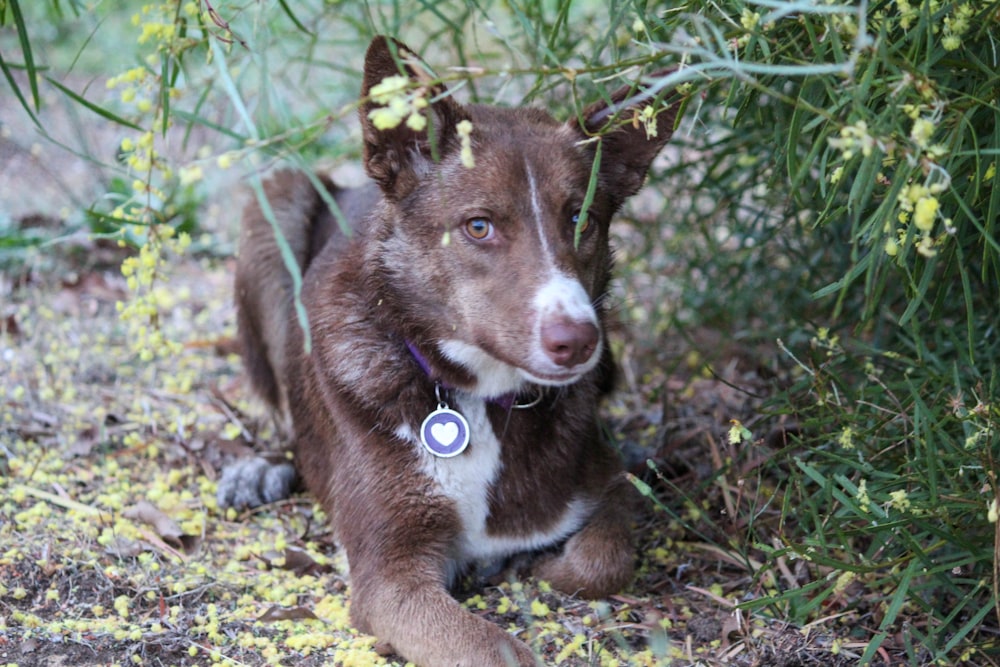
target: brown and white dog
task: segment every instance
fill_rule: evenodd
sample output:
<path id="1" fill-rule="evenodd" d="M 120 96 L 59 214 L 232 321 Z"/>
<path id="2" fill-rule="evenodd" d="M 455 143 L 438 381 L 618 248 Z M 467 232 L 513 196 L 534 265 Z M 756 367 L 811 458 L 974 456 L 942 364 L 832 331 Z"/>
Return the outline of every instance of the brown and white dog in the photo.
<path id="1" fill-rule="evenodd" d="M 367 51 L 360 113 L 369 186 L 349 190 L 321 181 L 353 228 L 345 235 L 307 175 L 280 171 L 265 186 L 267 204 L 251 204 L 244 216 L 235 288 L 244 361 L 256 391 L 292 423 L 295 468 L 331 517 L 351 567 L 353 623 L 390 644 L 400 655 L 425 667 L 535 665 L 530 648 L 499 627 L 464 610 L 447 591 L 456 576 L 472 564 L 535 553 L 532 574 L 565 592 L 596 598 L 620 590 L 632 577 L 634 556 L 629 533 L 632 491 L 615 452 L 600 439 L 597 402 L 610 386 L 614 367 L 605 336 L 605 297 L 611 264 L 608 234 L 611 217 L 643 183 L 648 167 L 673 131 L 678 105 L 667 106 L 638 86 L 625 88 L 564 124 L 540 110 L 458 104 L 404 45 L 377 37 Z M 220 505 L 253 505 L 278 499 L 289 492 L 289 468 L 269 468 L 258 460 L 226 470 L 219 486 Z M 403 75 L 427 100 L 427 127 L 403 124 L 379 130 L 371 113 L 383 107 L 369 94 L 383 79 Z M 270 220 L 277 224 L 304 275 L 301 296 L 312 335 L 309 352 L 295 312 L 293 279 L 287 271 Z M 601 163 L 584 224 L 578 224 L 599 145 Z M 470 147 L 476 165 L 462 164 Z"/>

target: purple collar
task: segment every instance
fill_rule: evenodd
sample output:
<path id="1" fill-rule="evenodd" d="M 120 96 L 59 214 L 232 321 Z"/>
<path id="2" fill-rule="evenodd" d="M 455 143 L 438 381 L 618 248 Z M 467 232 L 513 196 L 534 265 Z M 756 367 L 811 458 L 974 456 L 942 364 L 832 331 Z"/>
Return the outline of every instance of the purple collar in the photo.
<path id="1" fill-rule="evenodd" d="M 519 406 L 516 402 L 517 394 L 512 392 L 498 396 L 487 398 L 487 402 L 497 405 L 503 409 L 509 411 L 516 407 L 530 407 L 528 406 Z M 432 379 L 432 370 L 428 361 L 419 351 L 415 345 L 410 340 L 406 340 L 406 345 L 411 354 L 425 374 Z M 456 388 L 443 383 L 438 382 L 440 387 L 447 390 L 451 390 Z M 538 402 L 536 400 L 530 404 L 533 405 Z"/>

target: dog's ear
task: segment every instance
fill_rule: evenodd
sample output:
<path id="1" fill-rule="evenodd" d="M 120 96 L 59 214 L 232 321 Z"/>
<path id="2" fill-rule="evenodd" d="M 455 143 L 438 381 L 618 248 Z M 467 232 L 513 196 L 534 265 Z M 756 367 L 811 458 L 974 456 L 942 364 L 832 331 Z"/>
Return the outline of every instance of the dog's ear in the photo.
<path id="1" fill-rule="evenodd" d="M 672 70 L 664 70 L 646 77 L 643 82 L 621 88 L 613 93 L 608 100 L 601 100 L 587 107 L 579 117 L 569 121 L 570 127 L 584 139 L 600 136 L 601 145 L 600 178 L 616 208 L 641 188 L 650 164 L 672 135 L 683 98 L 672 90 L 653 92 L 655 82 L 670 74 Z"/>
<path id="2" fill-rule="evenodd" d="M 383 36 L 377 36 L 370 45 L 366 54 L 362 92 L 362 102 L 359 111 L 364 141 L 364 160 L 367 173 L 378 184 L 389 199 L 398 200 L 410 192 L 417 183 L 419 171 L 426 162 L 438 160 L 456 146 L 456 125 L 467 116 L 462 106 L 452 98 L 446 87 L 438 83 L 417 55 L 402 43 Z"/>

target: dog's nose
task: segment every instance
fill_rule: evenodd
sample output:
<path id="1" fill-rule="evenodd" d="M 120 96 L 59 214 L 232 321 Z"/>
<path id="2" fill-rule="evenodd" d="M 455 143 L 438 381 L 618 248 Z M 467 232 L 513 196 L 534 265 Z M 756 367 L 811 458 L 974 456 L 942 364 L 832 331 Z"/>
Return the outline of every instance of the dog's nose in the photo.
<path id="1" fill-rule="evenodd" d="M 546 354 L 552 362 L 563 367 L 572 367 L 587 362 L 593 354 L 600 339 L 599 329 L 591 322 L 557 321 L 544 324 L 541 330 L 542 344 Z"/>

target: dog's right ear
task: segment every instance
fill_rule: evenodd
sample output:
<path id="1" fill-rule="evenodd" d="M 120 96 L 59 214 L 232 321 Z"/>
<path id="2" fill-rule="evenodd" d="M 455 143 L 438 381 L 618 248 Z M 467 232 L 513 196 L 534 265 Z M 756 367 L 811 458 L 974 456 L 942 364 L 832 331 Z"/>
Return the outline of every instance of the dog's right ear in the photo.
<path id="1" fill-rule="evenodd" d="M 603 151 L 600 169 L 602 184 L 606 187 L 614 210 L 641 188 L 650 164 L 672 135 L 684 97 L 672 90 L 651 94 L 649 84 L 639 83 L 625 86 L 612 93 L 608 100 L 602 100 L 586 108 L 579 117 L 571 120 L 568 126 L 584 140 L 600 137 Z M 650 82 L 667 76 L 673 70 L 663 70 L 648 77 Z"/>
<path id="2" fill-rule="evenodd" d="M 362 102 L 359 111 L 364 141 L 364 160 L 367 173 L 381 187 L 387 198 L 397 201 L 406 196 L 417 184 L 419 172 L 426 162 L 439 160 L 456 146 L 456 125 L 467 117 L 463 107 L 452 98 L 445 86 L 438 83 L 417 55 L 402 43 L 384 36 L 377 36 L 370 45 L 366 54 L 362 92 Z"/>

